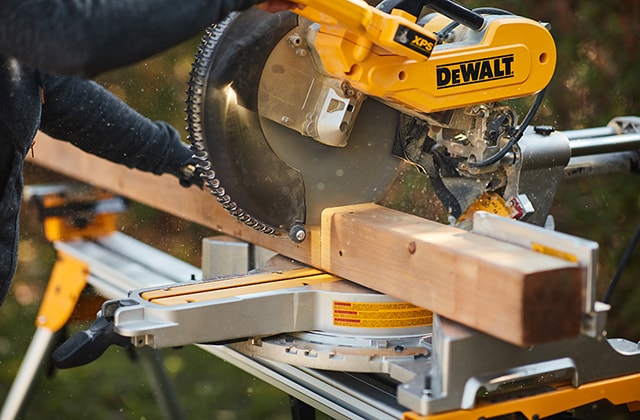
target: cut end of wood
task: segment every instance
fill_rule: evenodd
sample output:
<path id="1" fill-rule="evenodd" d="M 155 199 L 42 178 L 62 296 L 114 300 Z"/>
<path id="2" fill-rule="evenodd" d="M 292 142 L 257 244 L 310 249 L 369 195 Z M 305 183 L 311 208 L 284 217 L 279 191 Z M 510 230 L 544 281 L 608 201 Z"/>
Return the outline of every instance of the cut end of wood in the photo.
<path id="1" fill-rule="evenodd" d="M 581 327 L 582 307 L 581 301 L 583 278 L 586 274 L 581 269 L 566 268 L 554 270 L 550 272 L 541 272 L 530 275 L 525 281 L 523 292 L 523 331 L 522 342 L 526 345 L 534 345 L 579 336 Z"/>

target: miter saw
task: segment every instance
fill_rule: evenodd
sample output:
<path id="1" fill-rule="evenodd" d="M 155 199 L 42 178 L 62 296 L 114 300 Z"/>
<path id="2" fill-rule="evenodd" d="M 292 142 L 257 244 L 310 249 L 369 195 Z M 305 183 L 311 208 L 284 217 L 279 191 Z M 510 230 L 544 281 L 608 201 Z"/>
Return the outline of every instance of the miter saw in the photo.
<path id="1" fill-rule="evenodd" d="M 517 147 L 538 106 L 555 67 L 555 45 L 546 25 L 496 9 L 469 10 L 449 1 L 385 1 L 375 9 L 360 1 L 334 2 L 311 1 L 294 13 L 270 14 L 255 10 L 233 15 L 211 29 L 198 50 L 188 92 L 187 108 L 190 137 L 208 188 L 233 216 L 267 234 L 288 233 L 293 241 L 305 240 L 305 225 L 318 225 L 321 210 L 330 206 L 386 200 L 402 158 L 427 176 L 446 211 L 457 221 L 464 220 L 467 209 L 483 197 L 500 202 L 501 211 L 526 218 L 530 212 L 537 223 L 545 221 L 548 197 L 521 196 L 516 167 L 523 163 L 521 147 Z M 529 113 L 520 124 L 515 110 L 500 101 L 537 94 Z M 416 20 L 425 4 L 437 10 Z"/>
<path id="2" fill-rule="evenodd" d="M 530 348 L 520 347 L 464 327 L 424 309 L 289 261 L 245 276 L 130 292 L 130 298 L 105 302 L 97 324 L 56 351 L 58 364 L 67 368 L 95 358 L 110 344 L 163 347 L 194 343 L 229 343 L 243 354 L 316 369 L 388 374 L 395 382 L 399 404 L 415 411 L 406 418 L 442 413 L 443 418 L 465 418 L 469 410 L 500 402 L 496 411 L 473 411 L 478 417 L 522 411 L 526 416 L 552 414 L 606 397 L 617 404 L 640 402 L 640 395 L 618 391 L 640 383 L 640 349 L 636 342 L 605 340 L 603 328 L 607 307 L 594 299 L 596 244 L 550 231 L 548 213 L 558 184 L 563 177 L 615 170 L 637 170 L 640 145 L 640 118 L 615 118 L 607 127 L 561 132 L 545 126 L 530 127 L 555 68 L 556 52 L 548 25 L 492 8 L 468 9 L 449 0 L 425 1 L 387 0 L 374 7 L 357 0 L 334 1 L 300 0 L 293 12 L 271 14 L 255 9 L 231 15 L 208 31 L 197 53 L 189 84 L 187 104 L 188 131 L 205 185 L 231 216 L 278 241 L 305 242 L 326 208 L 373 202 L 459 227 L 526 248 L 533 239 L 541 248 L 584 269 L 585 281 L 581 290 L 584 321 L 579 337 Z M 551 408 L 545 401 L 557 397 L 565 385 L 581 390 Z M 600 398 L 591 398 L 589 383 L 601 387 Z M 230 322 L 211 328 L 209 321 L 226 317 Z M 414 184 L 406 186 L 408 172 L 419 174 Z M 603 381 L 620 376 L 626 381 L 612 384 Z M 530 108 L 521 119 L 516 109 L 523 106 Z"/>

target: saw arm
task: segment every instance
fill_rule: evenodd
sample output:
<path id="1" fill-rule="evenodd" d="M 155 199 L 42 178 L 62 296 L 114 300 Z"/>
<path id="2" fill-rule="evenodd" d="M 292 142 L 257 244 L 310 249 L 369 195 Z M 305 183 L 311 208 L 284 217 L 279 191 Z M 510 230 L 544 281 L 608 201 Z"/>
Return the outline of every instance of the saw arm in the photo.
<path id="1" fill-rule="evenodd" d="M 538 22 L 512 15 L 496 15 L 484 17 L 451 1 L 435 1 L 413 2 L 446 13 L 450 19 L 466 25 L 471 34 L 463 40 L 445 43 L 434 31 L 444 29 L 433 24 L 421 26 L 416 22 L 418 17 L 399 9 L 393 9 L 388 13 L 370 6 L 364 1 L 348 1 L 326 2 L 320 0 L 300 1 L 304 7 L 294 12 L 320 24 L 311 34 L 313 46 L 324 71 L 336 78 L 348 80 L 354 88 L 366 94 L 419 113 L 430 113 L 477 104 L 531 95 L 546 87 L 554 72 L 556 59 L 555 44 L 546 26 Z M 414 7 L 420 12 L 421 7 Z"/>

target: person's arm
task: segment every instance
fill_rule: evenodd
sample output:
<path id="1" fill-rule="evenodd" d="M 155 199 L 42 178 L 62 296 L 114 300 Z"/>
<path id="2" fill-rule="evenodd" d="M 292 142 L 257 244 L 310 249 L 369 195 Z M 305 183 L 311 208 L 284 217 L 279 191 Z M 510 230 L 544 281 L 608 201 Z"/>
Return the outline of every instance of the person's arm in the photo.
<path id="1" fill-rule="evenodd" d="M 85 151 L 129 167 L 159 174 L 167 172 L 181 177 L 180 169 L 191 162 L 192 153 L 186 144 L 182 142 L 177 131 L 166 122 L 154 122 L 138 113 L 97 83 L 75 77 L 42 75 L 42 81 L 45 94 L 40 129 L 50 136 L 70 142 Z"/>
<path id="2" fill-rule="evenodd" d="M 75 75 L 86 77 L 134 63 L 189 39 L 210 25 L 222 19 L 232 11 L 248 8 L 260 0 L 0 0 L 0 55 L 17 58 L 23 64 L 52 73 Z"/>

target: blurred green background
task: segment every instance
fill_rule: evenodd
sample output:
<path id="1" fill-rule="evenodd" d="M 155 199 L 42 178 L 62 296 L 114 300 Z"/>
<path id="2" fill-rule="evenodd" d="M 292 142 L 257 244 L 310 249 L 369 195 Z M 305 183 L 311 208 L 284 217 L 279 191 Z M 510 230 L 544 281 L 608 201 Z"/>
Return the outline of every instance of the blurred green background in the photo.
<path id="1" fill-rule="evenodd" d="M 598 1 L 592 0 L 568 0 L 546 1 L 525 0 L 475 1 L 462 2 L 470 7 L 493 6 L 550 23 L 558 48 L 558 67 L 542 108 L 534 122 L 562 129 L 602 126 L 615 116 L 640 114 L 640 3 L 633 0 Z M 154 399 L 155 392 L 141 366 L 124 351 L 112 347 L 97 363 L 67 371 L 55 372 L 39 381 L 24 418 L 156 419 L 163 416 Z M 640 180 L 637 175 L 622 174 L 567 180 L 562 184 L 552 211 L 558 230 L 594 240 L 600 244 L 598 284 L 600 298 L 636 228 L 640 223 Z M 178 391 L 178 397 L 188 418 L 234 419 L 239 418 L 289 418 L 289 403 L 285 394 L 196 348 L 189 347 L 177 350 L 164 350 L 164 364 Z M 43 237 L 41 224 L 34 209 L 25 205 L 22 212 L 19 268 L 10 295 L 0 309 L 0 400 L 6 396 L 33 333 L 35 315 L 54 260 L 53 250 Z M 98 80 L 149 118 L 167 120 L 180 129 L 184 126 L 184 104 L 186 84 L 198 38 L 132 67 L 102 75 Z M 200 261 L 200 240 L 213 232 L 135 203 L 120 219 L 121 230 L 199 267 Z M 612 303 L 608 326 L 609 335 L 640 341 L 640 249 L 635 254 L 623 275 Z M 26 183 L 38 183 L 62 180 L 59 175 L 28 165 L 25 171 Z M 72 329 L 86 327 L 87 321 L 73 322 Z"/>

